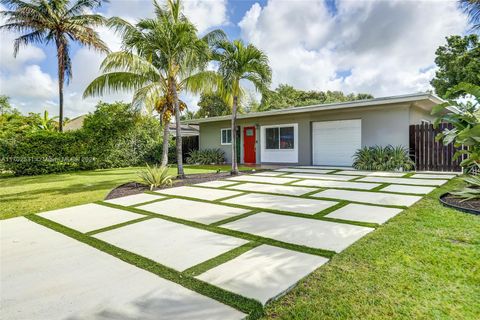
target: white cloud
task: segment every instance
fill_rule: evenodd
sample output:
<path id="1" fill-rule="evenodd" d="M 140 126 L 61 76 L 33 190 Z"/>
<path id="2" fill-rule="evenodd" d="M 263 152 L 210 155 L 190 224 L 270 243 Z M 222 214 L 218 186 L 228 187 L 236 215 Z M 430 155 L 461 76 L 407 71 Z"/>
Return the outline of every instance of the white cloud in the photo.
<path id="1" fill-rule="evenodd" d="M 456 1 L 336 1 L 336 14 L 329 9 L 324 1 L 284 1 L 270 0 L 264 8 L 255 3 L 239 23 L 243 38 L 264 50 L 269 56 L 273 72 L 273 85 L 288 83 L 300 88 L 323 90 L 332 89 L 350 92 L 368 92 L 377 96 L 399 94 L 426 90 L 430 88 L 429 82 L 434 73 L 434 53 L 437 47 L 444 43 L 445 36 L 463 33 L 467 26 L 467 19 L 457 7 Z M 337 75 L 343 72 L 343 76 Z"/>
<path id="2" fill-rule="evenodd" d="M 213 27 L 217 27 L 226 24 L 228 20 L 227 15 L 227 0 L 185 0 L 183 3 L 185 15 L 197 26 L 199 32 L 203 32 Z M 131 22 L 135 22 L 142 18 L 154 16 L 154 12 L 152 0 L 116 0 L 109 3 L 107 15 L 110 16 L 119 16 Z M 159 4 L 164 4 L 165 2 L 161 0 L 157 0 Z"/>
<path id="3" fill-rule="evenodd" d="M 58 101 L 56 68 L 46 71 L 38 63 L 47 58 L 44 51 L 40 48 L 35 46 L 22 47 L 17 57 L 13 58 L 13 41 L 17 35 L 10 33 L 0 32 L 0 94 L 8 94 L 12 99 L 12 103 L 22 111 L 27 112 L 40 112 L 46 109 L 53 115 L 58 114 Z M 99 67 L 105 55 L 81 47 L 72 53 L 73 77 L 72 81 L 64 87 L 64 110 L 66 116 L 71 117 L 92 111 L 99 100 L 110 102 L 122 100 L 130 101 L 132 97 L 131 93 L 108 94 L 101 97 L 82 99 L 83 92 L 89 83 L 99 75 Z M 226 6 L 226 0 L 213 1 L 205 0 L 192 0 L 184 2 L 185 12 L 197 26 L 200 33 L 227 23 Z M 132 22 L 144 17 L 153 16 L 153 8 L 151 0 L 116 0 L 109 3 L 105 16 L 119 16 Z M 120 38 L 112 31 L 105 27 L 98 29 L 100 36 L 107 44 L 112 51 L 118 51 L 121 46 Z M 198 96 L 184 96 L 193 110 L 197 108 Z M 57 59 L 54 55 L 47 59 Z M 0 25 L 4 25 L 4 21 L 0 20 Z M 0 10 L 6 9 L 0 5 Z M 50 64 L 55 66 L 56 62 Z"/>

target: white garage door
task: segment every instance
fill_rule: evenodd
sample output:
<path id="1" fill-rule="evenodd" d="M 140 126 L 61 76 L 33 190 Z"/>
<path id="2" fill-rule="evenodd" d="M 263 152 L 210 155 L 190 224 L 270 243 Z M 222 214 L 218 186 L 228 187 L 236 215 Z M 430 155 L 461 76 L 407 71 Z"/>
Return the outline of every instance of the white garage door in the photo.
<path id="1" fill-rule="evenodd" d="M 351 166 L 353 161 L 352 157 L 357 149 L 361 148 L 361 119 L 355 120 L 328 121 L 314 122 L 312 128 L 313 165 L 319 165 Z"/>

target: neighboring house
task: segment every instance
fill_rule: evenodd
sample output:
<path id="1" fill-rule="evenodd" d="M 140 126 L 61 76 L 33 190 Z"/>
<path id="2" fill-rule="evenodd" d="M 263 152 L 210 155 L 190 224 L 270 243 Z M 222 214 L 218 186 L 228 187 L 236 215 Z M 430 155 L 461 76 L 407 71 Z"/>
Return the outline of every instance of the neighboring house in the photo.
<path id="1" fill-rule="evenodd" d="M 198 136 L 199 134 L 199 129 L 198 125 L 182 124 L 181 125 L 181 129 L 182 137 Z M 170 125 L 169 123 L 169 129 L 170 133 L 174 138 L 176 135 L 176 125 L 175 123 L 171 123 Z"/>
<path id="2" fill-rule="evenodd" d="M 86 115 L 81 115 L 67 121 L 64 126 L 64 131 L 70 131 L 77 130 L 83 127 L 83 123 L 87 115 L 85 114 Z M 182 123 L 181 127 L 182 131 L 182 137 L 198 136 L 199 134 L 199 130 L 198 126 L 194 125 L 183 125 Z M 176 135 L 176 127 L 175 123 L 170 123 L 169 128 L 170 133 L 174 138 Z"/>
<path id="3" fill-rule="evenodd" d="M 67 121 L 64 125 L 64 131 L 70 131 L 77 130 L 83 127 L 83 122 L 87 115 L 81 115 Z"/>
<path id="4" fill-rule="evenodd" d="M 405 95 L 379 98 L 349 102 L 334 103 L 243 114 L 238 116 L 238 159 L 240 163 L 273 164 L 323 165 L 346 166 L 352 165 L 352 157 L 356 150 L 364 146 L 388 145 L 409 147 L 409 125 L 433 121 L 434 117 L 430 114 L 433 106 L 443 102 L 439 97 L 426 93 Z M 199 150 L 210 148 L 219 148 L 225 151 L 227 161 L 231 162 L 231 142 L 230 115 L 210 118 L 186 120 L 183 124 L 197 124 L 200 128 Z"/>

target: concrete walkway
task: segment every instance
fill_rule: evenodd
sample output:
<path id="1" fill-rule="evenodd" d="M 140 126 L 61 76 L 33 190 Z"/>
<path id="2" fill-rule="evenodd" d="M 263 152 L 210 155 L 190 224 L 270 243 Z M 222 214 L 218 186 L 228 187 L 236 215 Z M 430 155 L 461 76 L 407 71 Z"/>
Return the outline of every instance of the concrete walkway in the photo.
<path id="1" fill-rule="evenodd" d="M 0 314 L 6 319 L 243 319 L 253 310 L 250 301 L 255 300 L 260 306 L 283 295 L 311 272 L 323 265 L 332 257 L 391 219 L 454 176 L 429 173 L 416 174 L 412 177 L 406 173 L 367 172 L 313 167 L 292 167 L 190 186 L 161 190 L 157 192 L 125 197 L 98 204 L 90 204 L 40 213 L 34 222 L 23 217 L 0 221 L 1 245 L 1 275 Z"/>

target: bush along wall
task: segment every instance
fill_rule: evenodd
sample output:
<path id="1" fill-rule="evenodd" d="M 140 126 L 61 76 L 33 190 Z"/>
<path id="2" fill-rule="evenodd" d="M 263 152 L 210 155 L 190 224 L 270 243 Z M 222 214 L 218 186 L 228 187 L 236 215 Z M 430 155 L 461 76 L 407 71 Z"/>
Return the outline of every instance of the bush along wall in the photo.
<path id="1" fill-rule="evenodd" d="M 29 132 L 0 140 L 0 169 L 11 171 L 16 175 L 32 175 L 91 169 L 131 166 L 160 161 L 162 144 L 162 131 L 158 120 L 154 118 L 143 116 L 133 110 L 129 104 L 121 103 L 100 103 L 95 112 L 87 116 L 82 129 L 64 133 L 33 130 Z"/>

